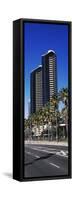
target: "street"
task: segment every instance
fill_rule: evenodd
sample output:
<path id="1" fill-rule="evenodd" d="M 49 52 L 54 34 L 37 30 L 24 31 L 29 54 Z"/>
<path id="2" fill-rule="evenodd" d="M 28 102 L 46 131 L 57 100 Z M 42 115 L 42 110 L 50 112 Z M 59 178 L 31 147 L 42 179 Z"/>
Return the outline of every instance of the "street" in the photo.
<path id="1" fill-rule="evenodd" d="M 25 144 L 24 155 L 24 161 L 25 165 L 24 172 L 26 178 L 29 177 L 29 178 L 34 177 L 54 176 L 67 175 L 68 173 L 68 147 L 64 146 L 54 145 L 31 144 Z"/>

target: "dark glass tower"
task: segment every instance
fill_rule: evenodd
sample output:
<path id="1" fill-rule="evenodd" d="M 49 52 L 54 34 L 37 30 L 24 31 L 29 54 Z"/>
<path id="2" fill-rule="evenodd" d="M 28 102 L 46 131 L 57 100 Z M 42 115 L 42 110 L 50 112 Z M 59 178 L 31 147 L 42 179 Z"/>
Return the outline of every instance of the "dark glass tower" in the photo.
<path id="1" fill-rule="evenodd" d="M 34 113 L 39 110 L 42 106 L 42 66 L 40 65 L 39 64 L 38 68 L 31 72 L 30 79 L 30 107 L 31 113 Z"/>
<path id="2" fill-rule="evenodd" d="M 56 54 L 53 50 L 49 50 L 46 54 L 42 55 L 42 91 L 43 105 L 44 105 L 49 101 L 50 101 L 52 96 L 55 95 L 57 95 L 57 61 Z"/>
<path id="3" fill-rule="evenodd" d="M 31 72 L 30 79 L 30 111 L 31 113 L 35 113 L 37 111 L 48 102 L 50 102 L 51 99 L 53 95 L 57 95 L 57 61 L 56 54 L 53 50 L 49 50 L 46 54 L 42 55 L 42 65 L 38 66 L 38 68 Z"/>

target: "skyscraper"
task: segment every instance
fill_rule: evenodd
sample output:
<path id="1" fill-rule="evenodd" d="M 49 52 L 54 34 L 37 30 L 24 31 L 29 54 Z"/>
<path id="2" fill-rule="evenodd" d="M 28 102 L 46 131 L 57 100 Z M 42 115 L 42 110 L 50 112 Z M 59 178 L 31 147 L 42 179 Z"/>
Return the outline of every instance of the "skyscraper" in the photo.
<path id="1" fill-rule="evenodd" d="M 40 65 L 39 64 L 38 68 L 31 72 L 30 79 L 30 104 L 31 106 L 30 107 L 31 113 L 34 113 L 39 110 L 42 106 L 42 66 Z"/>
<path id="2" fill-rule="evenodd" d="M 49 50 L 46 54 L 42 55 L 42 93 L 43 105 L 44 105 L 49 101 L 50 101 L 52 96 L 55 95 L 57 95 L 57 61 L 56 54 L 53 50 Z"/>
<path id="3" fill-rule="evenodd" d="M 53 50 L 49 50 L 46 54 L 42 55 L 42 65 L 39 65 L 38 68 L 32 71 L 30 77 L 30 106 L 31 104 L 30 109 L 31 113 L 35 113 L 37 111 L 48 102 L 50 102 L 51 99 L 53 95 L 57 95 L 57 61 L 56 54 Z"/>
<path id="4" fill-rule="evenodd" d="M 30 116 L 30 98 L 28 101 L 28 116 Z"/>

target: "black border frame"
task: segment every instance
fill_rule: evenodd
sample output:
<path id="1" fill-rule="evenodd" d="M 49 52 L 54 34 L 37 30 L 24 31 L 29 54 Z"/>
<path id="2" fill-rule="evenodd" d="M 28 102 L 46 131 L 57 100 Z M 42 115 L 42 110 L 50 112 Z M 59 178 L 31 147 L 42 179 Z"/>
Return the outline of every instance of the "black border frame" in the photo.
<path id="1" fill-rule="evenodd" d="M 71 47 L 72 39 L 72 22 L 70 21 L 60 21 L 54 20 L 34 19 L 28 19 L 24 18 L 26 19 L 20 19 L 13 21 L 13 178 L 20 181 L 32 181 L 45 180 L 64 179 L 72 178 L 72 142 L 71 123 L 71 112 L 72 108 L 71 103 L 72 96 L 70 95 L 72 94 L 71 89 L 72 91 L 71 84 L 71 79 L 72 81 L 71 74 L 72 76 L 71 70 L 72 66 L 71 68 L 72 62 L 71 64 L 72 54 L 72 45 Z M 51 24 L 57 24 L 68 25 L 68 78 L 69 98 L 69 119 L 68 128 L 69 132 L 68 143 L 69 144 L 68 147 L 69 154 L 68 159 L 68 175 L 55 176 L 47 177 L 39 177 L 25 178 L 24 175 L 24 51 L 25 53 L 24 44 L 24 40 L 23 27 L 26 22 L 38 23 Z"/>

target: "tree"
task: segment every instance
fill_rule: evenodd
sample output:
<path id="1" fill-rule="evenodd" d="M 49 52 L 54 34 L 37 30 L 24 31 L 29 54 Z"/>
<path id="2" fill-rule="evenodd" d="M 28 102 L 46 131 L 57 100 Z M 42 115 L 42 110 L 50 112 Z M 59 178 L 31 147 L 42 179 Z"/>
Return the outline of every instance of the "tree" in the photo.
<path id="1" fill-rule="evenodd" d="M 62 110 L 61 115 L 62 113 L 62 118 L 63 118 L 66 125 L 66 129 L 67 135 L 68 137 L 68 89 L 66 88 L 62 88 L 59 92 L 59 101 L 62 101 L 64 105 L 64 108 Z"/>
<path id="2" fill-rule="evenodd" d="M 59 101 L 62 101 L 67 108 L 68 106 L 68 89 L 66 88 L 62 88 L 59 92 L 58 97 L 59 95 Z"/>
<path id="3" fill-rule="evenodd" d="M 58 133 L 58 114 L 59 116 L 58 106 L 59 100 L 57 95 L 53 95 L 50 101 L 50 105 L 53 115 L 56 125 L 56 140 L 58 141 L 59 140 Z"/>

